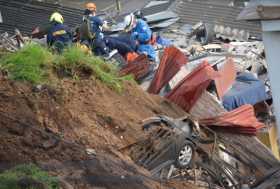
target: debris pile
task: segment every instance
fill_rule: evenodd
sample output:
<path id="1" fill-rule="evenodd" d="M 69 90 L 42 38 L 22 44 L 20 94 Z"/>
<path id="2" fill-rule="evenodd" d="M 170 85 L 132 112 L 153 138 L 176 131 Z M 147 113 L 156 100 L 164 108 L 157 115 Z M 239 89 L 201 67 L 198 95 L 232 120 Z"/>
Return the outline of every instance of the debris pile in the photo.
<path id="1" fill-rule="evenodd" d="M 125 55 L 115 49 L 116 53 L 110 52 L 108 57 L 97 58 L 93 63 L 86 61 L 88 56 L 93 60 L 94 49 L 87 46 L 87 54 L 81 51 L 83 44 L 77 42 L 77 51 L 70 52 L 65 66 L 66 74 L 54 75 L 56 82 L 55 86 L 37 85 L 9 80 L 5 74 L 0 75 L 0 123 L 2 127 L 0 149 L 0 172 L 16 164 L 33 162 L 59 178 L 60 184 L 80 189 L 101 188 L 147 188 L 172 187 L 178 189 L 185 188 L 263 189 L 280 186 L 279 176 L 280 164 L 276 152 L 263 145 L 257 137 L 259 133 L 271 128 L 275 123 L 271 91 L 263 42 L 252 37 L 252 31 L 218 23 L 214 24 L 206 19 L 190 25 L 177 23 L 179 16 L 184 16 L 185 21 L 189 13 L 181 12 L 186 5 L 197 6 L 204 6 L 205 2 L 199 1 L 174 2 L 177 7 L 175 13 L 172 9 L 161 10 L 170 6 L 170 1 L 152 1 L 143 8 L 143 14 L 137 15 L 147 22 L 154 33 L 149 42 L 140 45 L 151 46 L 157 58 L 151 59 L 147 53 L 130 52 Z M 0 34 L 0 48 L 11 53 L 17 51 L 30 41 L 37 43 L 33 38 L 24 38 L 17 29 L 16 34 L 10 37 L 8 33 Z M 114 23 L 110 15 L 108 19 L 113 26 L 104 34 L 109 38 L 122 37 L 122 31 L 128 27 L 122 23 Z M 132 75 L 139 87 L 134 82 L 124 81 L 124 90 L 114 91 L 112 85 L 118 85 L 119 77 Z M 79 73 L 69 71 L 77 61 Z M 23 13 L 30 8 L 29 4 L 21 7 Z M 39 1 L 31 4 L 41 10 Z M 134 14 L 129 14 L 130 22 L 133 23 Z M 109 82 L 112 86 L 104 86 L 104 81 Z M 6 6 L 5 2 L 0 0 L 0 6 Z M 90 77 L 79 77 L 85 75 L 90 71 Z M 62 9 L 69 16 L 69 9 Z M 81 60 L 85 60 L 88 64 L 84 66 Z M 85 69 L 90 65 L 95 69 Z M 20 6 L 16 1 L 10 3 Z M 193 9 L 193 15 L 199 14 Z M 110 83 L 110 77 L 116 82 Z M 224 8 L 224 3 L 217 8 Z M 113 70 L 116 75 L 110 75 Z"/>

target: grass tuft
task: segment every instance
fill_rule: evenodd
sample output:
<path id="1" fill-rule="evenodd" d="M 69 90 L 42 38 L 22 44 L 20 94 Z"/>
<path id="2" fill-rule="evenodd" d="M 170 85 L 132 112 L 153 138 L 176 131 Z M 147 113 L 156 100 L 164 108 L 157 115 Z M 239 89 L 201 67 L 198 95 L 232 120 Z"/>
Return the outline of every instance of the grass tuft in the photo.
<path id="1" fill-rule="evenodd" d="M 80 76 L 84 76 L 84 74 L 89 75 L 94 75 L 94 77 L 98 79 L 104 83 L 111 88 L 119 92 L 122 90 L 122 84 L 124 80 L 129 80 L 132 78 L 128 77 L 119 77 L 118 74 L 118 69 L 113 65 L 105 62 L 105 61 L 98 57 L 89 55 L 84 52 L 84 51 L 77 47 L 71 47 L 62 54 L 56 63 L 57 68 L 61 71 L 62 69 L 66 74 L 66 75 L 70 76 L 74 78 L 79 78 Z"/>
<path id="2" fill-rule="evenodd" d="M 15 53 L 7 55 L 0 63 L 1 68 L 8 71 L 9 77 L 9 78 L 15 80 L 28 81 L 34 84 L 45 83 L 47 80 L 49 72 L 49 66 L 50 64 L 53 60 L 53 55 L 46 49 L 36 44 L 29 44 L 27 46 Z"/>
<path id="3" fill-rule="evenodd" d="M 7 71 L 10 79 L 32 82 L 30 83 L 35 84 L 44 84 L 51 81 L 52 71 L 55 70 L 56 74 L 60 77 L 68 77 L 76 79 L 85 78 L 89 78 L 93 76 L 98 79 L 111 88 L 119 92 L 122 90 L 122 85 L 124 80 L 131 80 L 131 77 L 121 77 L 118 75 L 118 71 L 117 67 L 112 64 L 106 62 L 101 58 L 86 54 L 83 50 L 78 47 L 74 46 L 65 50 L 62 54 L 56 55 L 51 54 L 47 49 L 35 44 L 30 44 L 25 47 L 17 52 L 9 55 L 4 58 L 0 62 L 0 69 Z"/>
<path id="4" fill-rule="evenodd" d="M 23 164 L 25 165 L 20 165 L 15 167 L 0 174 L 0 189 L 20 189 L 20 187 L 18 183 L 21 179 L 26 178 L 33 179 L 33 180 L 42 184 L 49 189 L 57 189 L 59 188 L 58 179 L 54 177 L 50 177 L 47 173 L 43 171 L 33 164 Z M 30 189 L 33 187 L 29 186 L 31 187 Z"/>

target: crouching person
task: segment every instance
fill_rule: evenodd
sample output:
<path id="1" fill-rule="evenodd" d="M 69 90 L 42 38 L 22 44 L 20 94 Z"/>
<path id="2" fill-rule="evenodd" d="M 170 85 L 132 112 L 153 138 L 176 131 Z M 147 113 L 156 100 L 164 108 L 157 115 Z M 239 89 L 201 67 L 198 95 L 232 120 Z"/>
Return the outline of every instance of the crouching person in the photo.
<path id="1" fill-rule="evenodd" d="M 72 41 L 72 37 L 70 29 L 65 25 L 64 26 L 64 21 L 63 17 L 60 13 L 56 12 L 55 12 L 51 15 L 50 20 L 50 22 L 51 26 L 47 34 L 47 45 L 52 48 L 57 52 L 61 54 L 65 47 L 70 45 Z"/>
<path id="2" fill-rule="evenodd" d="M 106 58 L 110 57 L 109 49 L 106 44 L 105 42 L 104 35 L 102 32 L 103 29 L 106 28 L 106 24 L 97 16 L 96 15 L 96 5 L 93 3 L 87 3 L 83 18 L 83 22 L 80 28 L 80 36 L 81 44 L 84 44 L 90 47 L 95 55 L 98 56 L 102 56 Z"/>
<path id="3" fill-rule="evenodd" d="M 150 43 L 150 41 L 152 37 L 152 32 L 148 25 L 145 21 L 141 19 L 138 19 L 132 14 L 128 15 L 124 18 L 125 27 L 125 31 L 127 32 L 130 32 L 131 38 L 136 42 L 137 48 L 137 52 L 141 54 L 146 54 L 150 60 L 155 61 L 156 55 L 155 51 L 153 47 Z"/>

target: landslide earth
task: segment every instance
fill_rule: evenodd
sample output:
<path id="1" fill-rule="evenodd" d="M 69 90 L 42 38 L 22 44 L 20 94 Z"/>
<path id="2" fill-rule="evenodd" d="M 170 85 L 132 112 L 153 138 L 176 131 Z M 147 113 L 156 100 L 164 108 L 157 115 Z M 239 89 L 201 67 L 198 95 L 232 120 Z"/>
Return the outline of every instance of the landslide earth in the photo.
<path id="1" fill-rule="evenodd" d="M 1 76 L 0 84 L 0 172 L 22 163 L 34 163 L 45 170 L 51 175 L 56 176 L 60 179 L 61 188 L 90 189 L 131 189 L 186 188 L 186 183 L 161 183 L 157 180 L 152 179 L 147 171 L 135 165 L 129 157 L 119 150 L 145 136 L 139 123 L 146 118 L 158 114 L 163 114 L 174 117 L 179 117 L 184 115 L 183 111 L 169 102 L 157 96 L 152 96 L 141 90 L 134 82 L 125 82 L 123 92 L 117 92 L 105 86 L 98 79 L 78 80 L 64 79 L 59 81 L 55 87 L 40 85 L 35 86 L 27 83 L 12 81 Z M 187 188 L 193 188 L 188 183 Z"/>

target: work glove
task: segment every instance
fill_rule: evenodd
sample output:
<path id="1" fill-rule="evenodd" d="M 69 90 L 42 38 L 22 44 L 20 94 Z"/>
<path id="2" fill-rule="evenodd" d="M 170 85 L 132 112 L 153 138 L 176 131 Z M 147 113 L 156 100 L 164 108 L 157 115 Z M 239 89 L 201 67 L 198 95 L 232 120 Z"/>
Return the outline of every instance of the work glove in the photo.
<path id="1" fill-rule="evenodd" d="M 138 36 L 138 32 L 133 32 L 132 34 L 132 38 L 133 40 L 137 40 Z"/>

